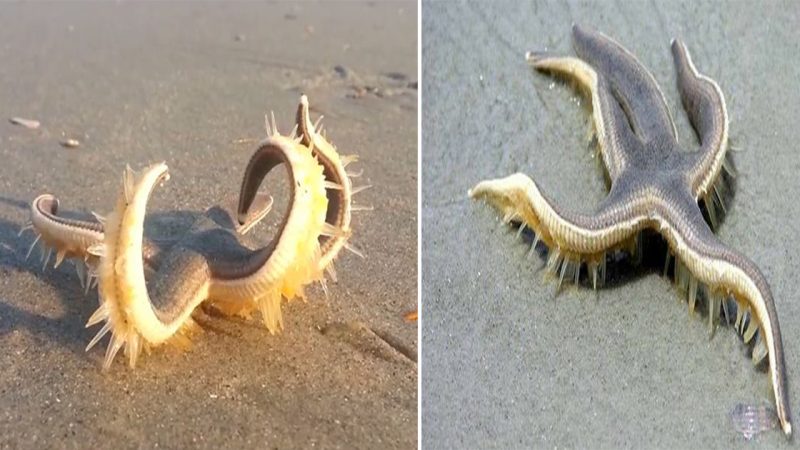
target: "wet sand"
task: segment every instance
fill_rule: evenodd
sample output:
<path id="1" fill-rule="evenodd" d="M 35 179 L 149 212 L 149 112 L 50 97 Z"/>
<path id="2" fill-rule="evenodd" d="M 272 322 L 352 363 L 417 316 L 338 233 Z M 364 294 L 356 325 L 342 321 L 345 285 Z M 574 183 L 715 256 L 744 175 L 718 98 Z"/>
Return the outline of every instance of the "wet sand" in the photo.
<path id="1" fill-rule="evenodd" d="M 681 142 L 697 143 L 679 100 L 669 45 L 673 36 L 685 41 L 699 70 L 717 80 L 726 96 L 731 124 L 731 144 L 742 150 L 733 155 L 739 171 L 738 188 L 718 236 L 756 262 L 771 284 L 783 334 L 791 405 L 797 418 L 800 393 L 800 305 L 797 301 L 798 226 L 800 189 L 798 184 L 800 91 L 793 87 L 800 74 L 797 64 L 798 9 L 788 3 L 756 6 L 741 1 L 722 5 L 695 2 L 549 3 L 422 3 L 423 142 L 422 161 L 422 438 L 428 448 L 476 447 L 597 448 L 727 448 L 752 446 L 734 432 L 727 414 L 739 403 L 774 403 L 767 373 L 753 369 L 743 344 L 731 327 L 721 327 L 710 340 L 705 311 L 690 317 L 673 284 L 654 267 L 663 263 L 664 252 L 654 255 L 650 270 L 620 270 L 612 287 L 598 291 L 569 285 L 555 297 L 556 282 L 544 273 L 540 256 L 526 261 L 527 248 L 487 205 L 467 199 L 467 190 L 481 180 L 525 171 L 564 208 L 590 213 L 606 191 L 588 136 L 590 117 L 582 100 L 569 87 L 530 69 L 523 58 L 527 50 L 548 50 L 572 56 L 570 26 L 574 21 L 597 28 L 625 45 L 654 73 L 676 118 Z M 755 437 L 762 444 L 774 449 L 791 445 L 778 429 Z"/>
<path id="2" fill-rule="evenodd" d="M 415 448 L 417 440 L 417 325 L 403 321 L 403 315 L 416 307 L 417 285 L 417 79 L 416 4 L 404 3 L 135 5 L 129 4 L 5 4 L 0 7 L 0 280 L 0 448 L 204 448 L 235 447 L 278 448 Z M 314 117 L 323 113 L 328 136 L 344 154 L 359 153 L 363 176 L 354 183 L 375 186 L 357 196 L 357 204 L 374 205 L 374 211 L 355 214 L 353 243 L 365 253 L 366 260 L 346 252 L 337 260 L 338 283 L 331 286 L 328 300 L 318 286 L 310 289 L 308 302 L 295 301 L 283 308 L 285 331 L 272 337 L 258 321 L 200 316 L 203 329 L 188 352 L 162 347 L 143 357 L 133 371 L 119 357 L 107 374 L 100 371 L 103 349 L 83 350 L 96 331 L 82 327 L 98 303 L 96 293 L 84 296 L 71 263 L 43 271 L 37 254 L 24 261 L 33 234 L 16 235 L 27 218 L 27 203 L 41 192 L 56 193 L 66 213 L 86 217 L 91 209 L 103 213 L 112 206 L 126 162 L 135 168 L 166 160 L 173 178 L 151 200 L 146 233 L 160 238 L 181 234 L 207 207 L 236 198 L 242 171 L 257 141 L 264 137 L 263 113 L 274 109 L 281 131 L 289 133 L 300 92 L 309 95 Z M 275 230 L 286 202 L 285 177 L 279 173 L 266 179 L 277 205 L 254 238 L 264 243 Z M 43 124 L 35 131 L 10 124 L 7 119 L 17 116 L 37 119 Z M 61 148 L 60 139 L 78 139 L 79 148 Z"/>

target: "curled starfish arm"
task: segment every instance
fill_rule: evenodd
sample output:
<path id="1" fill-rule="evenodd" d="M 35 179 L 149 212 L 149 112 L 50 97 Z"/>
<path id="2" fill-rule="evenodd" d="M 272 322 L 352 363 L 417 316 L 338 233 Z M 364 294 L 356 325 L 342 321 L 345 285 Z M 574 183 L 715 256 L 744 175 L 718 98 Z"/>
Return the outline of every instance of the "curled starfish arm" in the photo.
<path id="1" fill-rule="evenodd" d="M 247 234 L 250 230 L 264 219 L 271 211 L 274 201 L 273 196 L 263 193 L 256 193 L 251 201 L 251 203 L 244 215 L 235 215 L 239 217 L 231 217 L 231 220 L 238 220 L 234 224 L 235 231 L 241 235 Z"/>
<path id="2" fill-rule="evenodd" d="M 103 242 L 106 218 L 94 212 L 95 221 L 69 218 L 59 215 L 59 199 L 50 194 L 42 194 L 32 201 L 30 207 L 30 224 L 25 228 L 31 228 L 38 237 L 34 244 L 39 243 L 48 249 L 48 253 L 55 251 L 56 255 L 55 267 L 58 267 L 65 258 L 75 258 L 81 260 L 84 265 L 76 261 L 79 277 L 88 290 L 95 272 L 97 261 L 99 255 L 95 254 L 98 245 Z M 143 243 L 143 257 L 146 265 L 154 270 L 158 268 L 161 246 L 146 238 Z"/>
<path id="3" fill-rule="evenodd" d="M 627 50 L 611 38 L 599 32 L 586 29 L 578 25 L 573 25 L 573 38 L 575 50 L 579 57 L 592 66 L 608 80 L 612 90 L 624 109 L 635 133 L 644 140 L 663 139 L 675 140 L 678 135 L 663 94 L 651 73 Z"/>
<path id="4" fill-rule="evenodd" d="M 657 217 L 658 227 L 678 259 L 698 281 L 705 284 L 709 299 L 709 324 L 718 319 L 720 303 L 732 295 L 737 304 L 737 326 L 740 330 L 746 328 L 742 333 L 746 343 L 756 337 L 752 357 L 754 363 L 759 364 L 764 358 L 768 358 L 770 377 L 774 393 L 778 416 L 783 430 L 787 435 L 791 435 L 791 423 L 786 382 L 783 349 L 780 328 L 772 294 L 766 279 L 756 265 L 745 256 L 721 243 L 709 228 L 691 196 L 687 193 L 683 195 L 666 195 L 659 202 Z M 697 290 L 696 280 L 689 289 Z M 693 298 L 696 291 L 688 294 Z M 746 322 L 743 318 L 749 316 Z"/>
<path id="5" fill-rule="evenodd" d="M 319 237 L 321 249 L 320 268 L 327 270 L 331 278 L 335 279 L 334 261 L 342 249 L 347 249 L 355 253 L 361 255 L 348 241 L 352 234 L 351 223 L 353 209 L 353 195 L 370 186 L 353 187 L 351 179 L 361 174 L 347 171 L 347 165 L 358 159 L 355 155 L 344 157 L 340 156 L 333 145 L 321 133 L 319 124 L 321 117 L 314 124 L 310 116 L 308 98 L 302 94 L 296 114 L 296 123 L 302 144 L 310 148 L 314 156 L 324 169 L 328 202 L 326 217 L 326 226 L 331 232 Z"/>
<path id="6" fill-rule="evenodd" d="M 144 277 L 143 250 L 142 246 L 145 208 L 154 187 L 169 177 L 166 165 L 162 163 L 147 168 L 138 179 L 130 168 L 126 169 L 123 179 L 123 192 L 118 198 L 115 209 L 106 220 L 103 241 L 98 252 L 100 259 L 98 269 L 100 306 L 88 321 L 87 327 L 104 322 L 102 328 L 87 346 L 87 350 L 94 346 L 106 333 L 111 333 L 103 365 L 104 369 L 108 369 L 116 354 L 123 349 L 129 357 L 129 365 L 133 367 L 140 351 L 145 345 L 162 343 L 171 337 L 184 324 L 180 321 L 166 323 L 159 318 L 148 295 Z"/>
<path id="7" fill-rule="evenodd" d="M 577 58 L 569 57 L 557 57 L 539 53 L 528 52 L 525 57 L 531 65 L 538 70 L 550 72 L 573 79 L 586 90 L 591 100 L 594 124 L 600 152 L 610 179 L 615 180 L 625 168 L 627 156 L 624 150 L 634 140 L 638 139 L 633 133 L 619 104 L 612 94 L 606 79 L 585 62 Z"/>
<path id="8" fill-rule="evenodd" d="M 134 367 L 141 350 L 168 342 L 184 345 L 188 344 L 187 336 L 195 327 L 191 315 L 195 308 L 207 298 L 210 284 L 208 257 L 179 241 L 166 254 L 160 253 L 160 266 L 149 291 L 145 281 L 142 234 L 147 203 L 155 187 L 169 178 L 166 165 L 162 163 L 148 167 L 138 177 L 128 167 L 123 178 L 123 192 L 117 200 L 115 210 L 107 217 L 105 235 L 101 248 L 98 269 L 100 305 L 87 322 L 87 327 L 102 323 L 102 327 L 86 347 L 88 351 L 107 334 L 111 334 L 103 363 L 104 370 L 109 369 L 116 355 L 123 349 L 128 358 L 129 367 Z"/>
<path id="9" fill-rule="evenodd" d="M 673 40 L 671 47 L 677 74 L 678 87 L 684 107 L 702 145 L 689 175 L 695 199 L 706 197 L 725 164 L 728 136 L 728 116 L 724 96 L 718 84 L 710 78 L 698 72 L 685 45 L 680 40 Z"/>
<path id="10" fill-rule="evenodd" d="M 93 266 L 96 261 L 95 256 L 91 254 L 90 248 L 103 240 L 103 224 L 99 221 L 89 221 L 66 218 L 58 214 L 59 200 L 51 194 L 42 194 L 35 198 L 30 204 L 30 225 L 23 229 L 32 228 L 37 237 L 28 254 L 32 251 L 34 246 L 39 242 L 51 252 L 56 250 L 56 268 L 65 258 L 72 257 L 82 259 L 89 266 Z"/>
<path id="11" fill-rule="evenodd" d="M 262 142 L 249 161 L 242 181 L 237 212 L 239 223 L 243 223 L 251 208 L 260 184 L 270 171 L 279 165 L 285 165 L 289 179 L 290 201 L 282 222 L 272 242 L 239 258 L 216 258 L 211 261 L 212 282 L 210 295 L 215 299 L 222 299 L 228 302 L 243 301 L 253 301 L 258 306 L 271 311 L 280 305 L 281 294 L 288 299 L 303 295 L 303 284 L 321 278 L 321 271 L 318 267 L 320 248 L 317 236 L 330 231 L 324 226 L 328 201 L 325 195 L 323 170 L 308 148 L 289 138 L 282 136 L 275 131 L 268 139 Z M 279 329 L 270 327 L 273 333 Z"/>
<path id="12" fill-rule="evenodd" d="M 503 213 L 505 221 L 520 221 L 537 233 L 537 238 L 543 241 L 549 246 L 565 253 L 584 257 L 590 261 L 599 257 L 609 250 L 629 239 L 645 225 L 645 217 L 637 214 L 634 208 L 625 205 L 621 198 L 622 190 L 614 187 L 593 215 L 578 214 L 564 211 L 551 201 L 527 175 L 518 173 L 505 178 L 485 181 L 478 184 L 468 192 L 471 198 L 477 199 L 484 198 Z"/>

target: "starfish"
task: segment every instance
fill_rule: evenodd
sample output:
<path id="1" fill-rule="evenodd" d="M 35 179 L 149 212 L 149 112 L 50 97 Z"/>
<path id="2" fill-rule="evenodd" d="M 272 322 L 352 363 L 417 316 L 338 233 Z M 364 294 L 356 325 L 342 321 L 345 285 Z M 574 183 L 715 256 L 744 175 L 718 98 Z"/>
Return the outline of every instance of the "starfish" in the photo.
<path id="1" fill-rule="evenodd" d="M 298 122 L 289 136 L 279 134 L 273 114 L 266 122 L 267 138 L 261 142 L 245 168 L 236 210 L 232 213 L 219 206 L 209 209 L 181 238 L 167 246 L 143 237 L 146 206 L 156 186 L 169 179 L 168 167 L 163 163 L 152 165 L 137 175 L 128 167 L 122 176 L 122 186 L 113 211 L 106 218 L 95 213 L 95 221 L 74 220 L 58 215 L 58 199 L 50 194 L 39 195 L 31 204 L 31 222 L 21 230 L 32 229 L 37 234 L 30 251 L 40 242 L 45 249 L 43 261 L 46 266 L 55 250 L 57 267 L 66 258 L 75 258 L 79 278 L 87 290 L 97 282 L 100 304 L 85 326 L 104 325 L 87 346 L 87 351 L 110 333 L 103 369 L 108 369 L 121 349 L 127 354 L 129 366 L 134 367 L 141 351 L 169 342 L 185 347 L 195 326 L 192 315 L 200 304 L 210 306 L 224 314 L 248 316 L 258 308 L 266 327 L 273 334 L 283 329 L 281 306 L 283 299 L 305 298 L 304 286 L 318 280 L 328 296 L 324 272 L 335 282 L 334 261 L 343 248 L 364 257 L 349 241 L 352 235 L 351 212 L 369 209 L 352 203 L 352 196 L 370 186 L 353 186 L 351 178 L 359 176 L 358 172 L 348 172 L 345 167 L 358 159 L 355 155 L 339 155 L 336 147 L 319 132 L 320 124 L 311 122 L 307 97 L 301 96 L 296 117 Z M 266 175 L 279 165 L 286 167 L 289 184 L 289 206 L 270 244 L 259 246 L 244 239 L 246 233 L 270 212 L 273 197 L 258 192 Z M 149 270 L 150 279 L 145 278 L 145 265 Z"/>
<path id="2" fill-rule="evenodd" d="M 686 292 L 690 310 L 694 310 L 699 291 L 704 289 L 712 334 L 722 306 L 727 320 L 729 308 L 736 307 L 736 326 L 747 344 L 756 337 L 751 357 L 756 365 L 767 358 L 778 418 L 785 435 L 791 435 L 791 424 L 781 335 L 773 297 L 765 277 L 750 259 L 721 242 L 712 231 L 718 222 L 717 214 L 724 212 L 725 185 L 734 172 L 726 157 L 729 124 L 724 97 L 718 83 L 697 71 L 685 45 L 676 39 L 671 45 L 682 103 L 700 140 L 700 150 L 687 149 L 678 142 L 677 131 L 661 91 L 652 75 L 630 52 L 607 36 L 575 25 L 572 31 L 577 58 L 529 52 L 525 57 L 533 67 L 577 82 L 590 95 L 599 153 L 610 185 L 609 192 L 592 214 L 580 214 L 564 210 L 552 201 L 532 179 L 520 172 L 505 178 L 481 182 L 468 192 L 472 198 L 484 198 L 504 214 L 504 221 L 517 223 L 533 232 L 532 252 L 540 241 L 548 247 L 547 268 L 559 274 L 559 287 L 566 273 L 577 283 L 583 266 L 594 287 L 605 279 L 606 256 L 610 252 L 626 250 L 635 255 L 641 248 L 641 232 L 652 230 L 661 235 L 668 243 L 667 266 L 672 255 L 675 259 L 674 271 L 677 285 Z M 710 224 L 703 215 L 704 208 Z"/>

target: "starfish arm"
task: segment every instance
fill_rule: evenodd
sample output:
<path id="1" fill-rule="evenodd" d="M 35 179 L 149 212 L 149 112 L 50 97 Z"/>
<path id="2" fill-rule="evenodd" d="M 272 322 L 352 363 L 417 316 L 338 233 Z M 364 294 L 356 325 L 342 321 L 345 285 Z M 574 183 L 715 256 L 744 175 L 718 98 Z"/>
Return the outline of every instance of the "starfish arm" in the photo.
<path id="1" fill-rule="evenodd" d="M 687 191 L 685 195 L 666 194 L 656 208 L 657 226 L 677 257 L 700 282 L 704 283 L 712 294 L 734 295 L 739 308 L 750 309 L 750 320 L 755 319 L 767 351 L 771 378 L 778 416 L 783 430 L 787 435 L 791 434 L 791 424 L 781 334 L 772 294 L 766 279 L 756 265 L 746 257 L 721 243 L 709 228 L 695 202 Z M 752 339 L 753 333 L 748 337 L 746 331 L 745 340 Z"/>
<path id="2" fill-rule="evenodd" d="M 43 244 L 55 250 L 58 254 L 56 267 L 64 257 L 71 257 L 82 258 L 88 265 L 92 266 L 96 264 L 96 255 L 91 254 L 104 239 L 105 217 L 93 212 L 95 220 L 85 220 L 69 218 L 59 215 L 59 201 L 54 195 L 44 194 L 37 197 L 31 204 L 31 226 L 36 234 L 40 236 Z M 145 238 L 143 248 L 143 257 L 146 264 L 152 268 L 157 268 L 160 249 L 158 244 Z M 89 267 L 93 271 L 94 267 Z"/>
<path id="3" fill-rule="evenodd" d="M 201 285 L 202 291 L 195 296 L 192 308 L 181 308 L 179 317 L 167 316 L 166 320 L 160 312 L 168 303 L 156 298 L 154 303 L 148 294 L 144 273 L 143 252 L 143 236 L 145 208 L 153 189 L 168 177 L 167 166 L 161 163 L 149 167 L 137 178 L 129 167 L 125 170 L 122 192 L 118 198 L 116 207 L 106 220 L 100 261 L 98 268 L 100 306 L 88 321 L 87 326 L 106 322 L 101 330 L 89 344 L 88 350 L 110 331 L 112 335 L 108 345 L 103 366 L 108 369 L 116 354 L 124 348 L 129 357 L 129 365 L 133 368 L 143 345 L 163 343 L 191 325 L 190 316 L 194 306 L 207 297 L 208 277 L 191 277 L 191 281 Z M 189 291 L 182 288 L 180 300 L 189 303 Z"/>
<path id="4" fill-rule="evenodd" d="M 263 220 L 271 211 L 274 201 L 273 197 L 271 195 L 264 193 L 257 193 L 254 198 L 254 200 L 242 224 L 236 222 L 235 229 L 240 235 L 247 234 L 252 228 Z"/>
<path id="5" fill-rule="evenodd" d="M 728 133 L 728 116 L 724 96 L 718 84 L 710 78 L 698 72 L 685 45 L 680 40 L 673 40 L 672 49 L 677 75 L 678 86 L 684 108 L 701 141 L 701 150 L 696 154 L 697 158 L 689 174 L 695 198 L 703 197 L 709 192 L 718 176 L 723 165 L 727 149 Z"/>
<path id="6" fill-rule="evenodd" d="M 573 25 L 573 37 L 575 50 L 579 56 L 607 78 L 615 95 L 623 107 L 636 134 L 644 140 L 668 139 L 674 142 L 677 138 L 677 132 L 663 94 L 651 73 L 627 50 L 611 38 L 601 33 L 586 29 L 577 25 Z"/>
<path id="7" fill-rule="evenodd" d="M 610 179 L 615 180 L 624 169 L 627 157 L 625 149 L 631 147 L 630 142 L 638 139 L 633 133 L 621 107 L 611 93 L 610 87 L 606 79 L 585 62 L 580 59 L 571 57 L 559 57 L 529 52 L 526 56 L 529 63 L 538 70 L 555 73 L 573 79 L 587 91 L 592 102 L 593 118 L 601 156 L 603 160 Z"/>
<path id="8" fill-rule="evenodd" d="M 634 213 L 635 208 L 627 206 L 613 186 L 608 198 L 602 203 L 595 214 L 587 215 L 564 211 L 552 202 L 538 187 L 534 181 L 524 174 L 519 173 L 500 179 L 483 181 L 469 191 L 470 197 L 477 199 L 484 198 L 506 215 L 509 221 L 515 218 L 534 230 L 543 242 L 556 247 L 561 251 L 581 255 L 598 255 L 618 245 L 631 237 L 645 226 L 645 217 Z"/>

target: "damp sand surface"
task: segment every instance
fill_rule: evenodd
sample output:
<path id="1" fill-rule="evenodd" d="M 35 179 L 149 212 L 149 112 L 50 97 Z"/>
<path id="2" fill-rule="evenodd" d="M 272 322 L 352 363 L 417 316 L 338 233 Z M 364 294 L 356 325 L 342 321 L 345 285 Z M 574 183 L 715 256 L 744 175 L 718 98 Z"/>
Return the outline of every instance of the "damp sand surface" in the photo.
<path id="1" fill-rule="evenodd" d="M 417 325 L 402 318 L 416 307 L 417 285 L 417 89 L 417 17 L 415 3 L 138 5 L 126 4 L 3 4 L 0 10 L 0 260 L 0 448 L 239 448 L 415 448 L 417 439 Z M 216 204 L 230 205 L 237 196 L 241 174 L 256 143 L 264 137 L 264 113 L 274 109 L 281 132 L 289 133 L 300 93 L 308 94 L 314 118 L 323 113 L 328 136 L 344 154 L 358 153 L 360 161 L 351 167 L 364 173 L 355 183 L 375 186 L 357 196 L 356 203 L 374 206 L 374 211 L 355 214 L 353 243 L 367 256 L 364 260 L 346 252 L 336 261 L 339 283 L 329 285 L 329 299 L 318 286 L 308 290 L 308 302 L 296 301 L 284 306 L 284 333 L 272 336 L 256 318 L 249 321 L 200 315 L 202 330 L 189 351 L 161 347 L 142 357 L 133 371 L 119 357 L 109 372 L 101 373 L 102 349 L 83 350 L 96 331 L 82 327 L 97 305 L 96 292 L 84 295 L 70 262 L 43 272 L 37 250 L 27 262 L 24 256 L 34 236 L 16 234 L 27 219 L 27 203 L 42 192 L 56 193 L 66 214 L 87 218 L 91 210 L 108 213 L 119 191 L 121 174 L 127 163 L 135 169 L 164 160 L 171 168 L 171 180 L 155 192 L 148 208 L 147 235 L 166 238 L 182 235 L 202 212 Z M 286 176 L 278 169 L 264 182 L 276 205 L 253 238 L 266 244 L 279 224 L 287 202 Z M 40 121 L 35 129 L 10 123 L 15 116 Z M 70 140 L 80 142 L 77 147 L 59 145 Z"/>
<path id="2" fill-rule="evenodd" d="M 603 177 L 588 137 L 590 116 L 584 100 L 565 84 L 530 69 L 523 58 L 527 50 L 545 50 L 572 56 L 570 28 L 573 21 L 602 30 L 626 46 L 654 73 L 676 118 L 680 139 L 687 147 L 698 145 L 679 100 L 669 45 L 673 37 L 684 39 L 699 70 L 718 81 L 726 97 L 731 124 L 730 136 L 739 173 L 737 190 L 718 236 L 756 262 L 771 285 L 783 335 L 790 401 L 797 418 L 800 388 L 800 305 L 797 301 L 798 226 L 800 186 L 797 182 L 800 92 L 792 87 L 800 72 L 796 63 L 799 11 L 788 3 L 756 6 L 741 2 L 537 2 L 457 3 L 423 2 L 422 215 L 422 438 L 428 448 L 476 447 L 569 448 L 731 448 L 751 446 L 733 427 L 728 414 L 740 403 L 774 405 L 768 375 L 752 368 L 747 351 L 731 327 L 721 327 L 710 340 L 705 312 L 690 316 L 674 285 L 659 273 L 665 253 L 651 248 L 643 269 L 609 268 L 612 285 L 595 293 L 585 281 L 579 288 L 569 284 L 555 296 L 557 280 L 544 274 L 542 256 L 526 259 L 527 247 L 488 205 L 467 199 L 467 190 L 479 181 L 524 171 L 564 208 L 589 213 L 605 195 Z M 752 437 L 769 448 L 784 448 L 791 444 L 778 429 Z"/>

